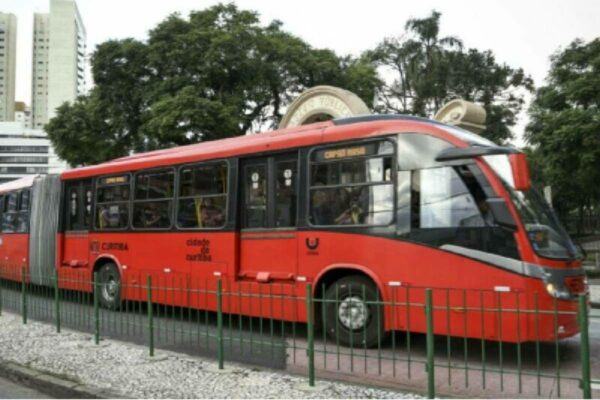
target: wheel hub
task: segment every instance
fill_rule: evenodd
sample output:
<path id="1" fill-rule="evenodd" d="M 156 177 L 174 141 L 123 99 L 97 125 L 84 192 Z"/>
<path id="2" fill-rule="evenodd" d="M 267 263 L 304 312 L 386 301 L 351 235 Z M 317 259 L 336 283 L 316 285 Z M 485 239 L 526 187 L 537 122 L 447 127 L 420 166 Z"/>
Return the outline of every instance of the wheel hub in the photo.
<path id="1" fill-rule="evenodd" d="M 105 284 L 103 290 L 105 299 L 111 300 L 115 298 L 118 292 L 119 286 L 119 282 L 112 276 L 110 276 Z"/>
<path id="2" fill-rule="evenodd" d="M 368 318 L 368 308 L 363 299 L 357 296 L 349 296 L 342 300 L 338 309 L 338 317 L 341 324 L 348 329 L 353 330 L 357 330 L 364 327 Z"/>

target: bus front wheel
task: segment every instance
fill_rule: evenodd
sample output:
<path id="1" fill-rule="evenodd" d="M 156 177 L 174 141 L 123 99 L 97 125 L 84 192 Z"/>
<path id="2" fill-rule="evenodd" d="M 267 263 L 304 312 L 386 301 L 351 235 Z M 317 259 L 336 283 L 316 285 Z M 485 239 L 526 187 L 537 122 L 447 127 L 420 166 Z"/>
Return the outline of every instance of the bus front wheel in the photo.
<path id="1" fill-rule="evenodd" d="M 97 287 L 100 305 L 107 309 L 116 310 L 120 307 L 121 299 L 121 277 L 117 266 L 113 263 L 107 263 L 102 265 L 98 271 L 97 277 L 98 277 Z"/>
<path id="2" fill-rule="evenodd" d="M 326 290 L 324 303 L 327 335 L 333 340 L 340 344 L 352 347 L 373 347 L 385 338 L 382 301 L 377 288 L 373 281 L 366 277 L 357 275 L 342 278 L 335 282 Z"/>

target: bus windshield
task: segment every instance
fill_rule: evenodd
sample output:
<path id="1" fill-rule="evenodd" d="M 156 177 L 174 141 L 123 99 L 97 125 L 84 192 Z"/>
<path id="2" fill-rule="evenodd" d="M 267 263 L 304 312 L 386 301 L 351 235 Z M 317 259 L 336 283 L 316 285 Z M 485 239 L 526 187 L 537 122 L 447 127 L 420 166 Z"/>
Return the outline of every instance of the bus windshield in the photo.
<path id="1" fill-rule="evenodd" d="M 566 232 L 559 222 L 555 214 L 537 190 L 533 187 L 527 191 L 519 191 L 514 188 L 514 182 L 510 165 L 507 155 L 495 155 L 483 157 L 499 176 L 508 192 L 525 228 L 529 240 L 536 253 L 543 257 L 558 259 L 573 259 L 579 257 L 578 251 Z"/>

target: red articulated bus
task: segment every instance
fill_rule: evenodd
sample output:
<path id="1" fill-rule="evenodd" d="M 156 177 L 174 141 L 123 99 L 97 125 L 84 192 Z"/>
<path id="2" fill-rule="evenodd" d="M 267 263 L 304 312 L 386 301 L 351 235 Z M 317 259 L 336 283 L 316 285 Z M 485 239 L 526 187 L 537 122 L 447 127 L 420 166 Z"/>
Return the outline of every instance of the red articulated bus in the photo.
<path id="1" fill-rule="evenodd" d="M 31 192 L 31 188 L 37 176 L 30 176 L 6 183 L 0 185 L 0 212 L 2 213 L 0 241 L 0 261 L 4 267 L 0 273 L 7 277 L 20 279 L 23 268 L 28 266 L 29 246 L 29 215 Z"/>
<path id="2" fill-rule="evenodd" d="M 260 290 L 269 284 L 270 294 L 303 294 L 309 281 L 313 285 L 315 298 L 321 300 L 329 334 L 346 344 L 375 345 L 386 330 L 426 331 L 423 307 L 406 308 L 424 301 L 425 288 L 433 288 L 434 303 L 443 305 L 434 314 L 435 333 L 515 342 L 569 337 L 579 331 L 575 315 L 578 295 L 588 291 L 576 248 L 542 198 L 531 186 L 525 156 L 514 148 L 502 147 L 462 129 L 421 118 L 395 115 L 377 115 L 346 118 L 281 130 L 139 154 L 64 172 L 58 182 L 45 182 L 52 177 L 38 177 L 28 185 L 44 184 L 45 197 L 57 191 L 61 206 L 42 214 L 31 208 L 32 233 L 37 218 L 45 220 L 46 243 L 57 251 L 45 249 L 45 258 L 57 260 L 50 271 L 41 264 L 42 255 L 35 255 L 38 264 L 29 266 L 33 281 L 57 270 L 64 288 L 91 291 L 91 286 L 76 282 L 89 281 L 97 271 L 102 306 L 117 309 L 123 299 L 143 300 L 143 296 L 124 290 L 130 284 L 143 284 L 146 274 L 159 280 L 169 276 L 182 289 L 203 289 L 203 282 L 215 282 L 218 275 L 229 292 Z M 243 308 L 235 302 L 225 302 L 223 312 L 306 322 L 306 307 L 291 311 L 284 306 Z M 3 228 L 28 204 L 26 189 L 3 185 Z M 15 266 L 25 259 L 27 236 L 3 231 L 3 251 L 10 247 L 17 256 L 6 255 Z M 201 303 L 185 295 L 156 300 L 178 306 L 215 309 L 214 302 Z M 483 308 L 559 310 L 552 315 L 504 313 L 501 318 Z M 31 260 L 39 249 L 29 246 Z M 382 308 L 374 305 L 375 299 L 386 303 Z"/>

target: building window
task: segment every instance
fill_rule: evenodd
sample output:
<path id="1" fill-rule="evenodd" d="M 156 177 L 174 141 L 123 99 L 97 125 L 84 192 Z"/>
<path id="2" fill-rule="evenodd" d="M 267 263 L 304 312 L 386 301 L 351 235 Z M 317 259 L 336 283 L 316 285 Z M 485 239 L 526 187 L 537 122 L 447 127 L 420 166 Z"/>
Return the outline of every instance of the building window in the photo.
<path id="1" fill-rule="evenodd" d="M 49 146 L 10 146 L 0 145 L 0 153 L 49 153 Z"/>
<path id="2" fill-rule="evenodd" d="M 0 166 L 0 173 L 5 174 L 33 174 L 40 173 L 44 174 L 48 173 L 48 167 L 34 167 L 26 166 L 28 167 L 18 166 Z"/>
<path id="3" fill-rule="evenodd" d="M 0 156 L 0 163 L 11 164 L 9 163 L 22 164 L 48 164 L 48 157 L 38 156 Z"/>

